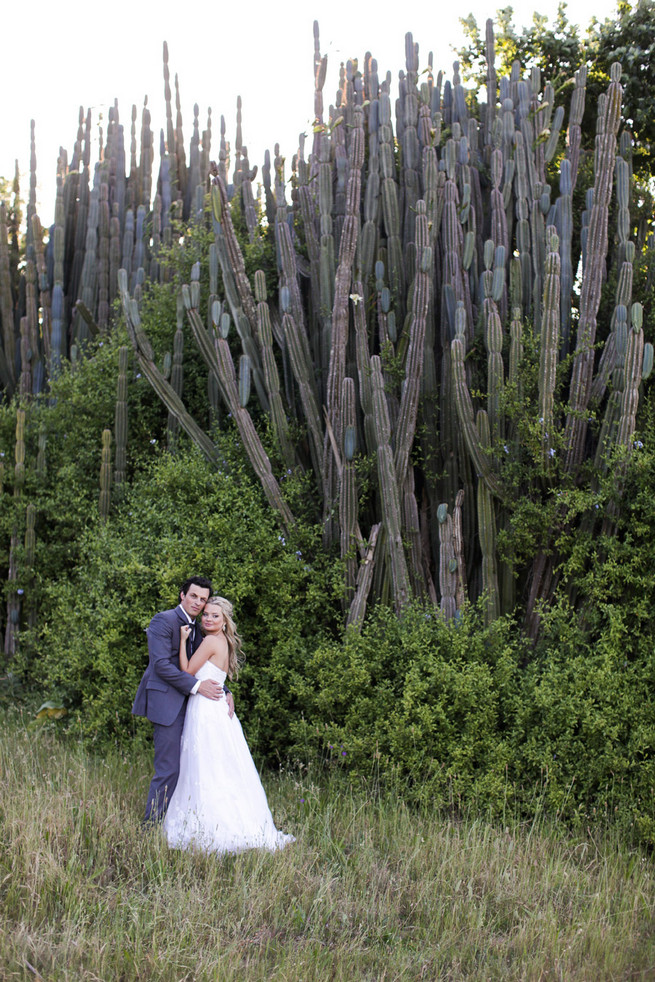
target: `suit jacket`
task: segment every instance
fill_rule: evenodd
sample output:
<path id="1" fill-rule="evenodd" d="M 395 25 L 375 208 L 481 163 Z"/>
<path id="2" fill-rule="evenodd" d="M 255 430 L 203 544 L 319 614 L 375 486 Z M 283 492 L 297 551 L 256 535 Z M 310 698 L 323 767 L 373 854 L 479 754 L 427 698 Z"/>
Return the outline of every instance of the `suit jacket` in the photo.
<path id="1" fill-rule="evenodd" d="M 134 715 L 147 717 L 151 722 L 166 725 L 172 724 L 197 681 L 195 677 L 179 669 L 180 626 L 189 623 L 180 605 L 174 609 L 157 613 L 152 619 L 147 630 L 149 663 L 138 687 L 132 709 Z M 193 649 L 198 647 L 201 639 L 199 629 Z"/>

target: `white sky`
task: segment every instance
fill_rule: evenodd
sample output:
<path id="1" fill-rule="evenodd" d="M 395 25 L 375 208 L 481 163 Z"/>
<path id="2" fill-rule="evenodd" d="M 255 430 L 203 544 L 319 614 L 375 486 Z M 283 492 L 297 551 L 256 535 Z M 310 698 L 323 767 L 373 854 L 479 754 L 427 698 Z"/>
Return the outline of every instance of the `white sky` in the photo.
<path id="1" fill-rule="evenodd" d="M 264 152 L 277 142 L 290 164 L 301 131 L 311 132 L 313 113 L 313 20 L 320 22 L 321 53 L 329 55 L 324 97 L 325 107 L 335 100 L 340 62 L 352 57 L 362 60 L 368 49 L 377 58 L 380 75 L 404 69 L 405 33 L 410 30 L 419 46 L 420 69 L 426 66 L 429 51 L 434 51 L 434 68 L 452 77 L 453 50 L 464 41 L 459 18 L 473 12 L 481 29 L 503 3 L 485 4 L 480 1 L 438 4 L 433 2 L 366 4 L 313 4 L 305 0 L 208 4 L 163 0 L 153 4 L 138 0 L 113 0 L 108 4 L 61 5 L 48 0 L 33 0 L 26 9 L 15 3 L 3 15 L 3 50 L 0 59 L 0 174 L 11 180 L 17 158 L 21 172 L 21 197 L 27 198 L 31 118 L 35 119 L 39 210 L 44 226 L 52 223 L 57 155 L 61 144 L 72 154 L 80 105 L 92 109 L 94 127 L 116 97 L 128 147 L 132 103 L 137 105 L 139 127 L 144 95 L 148 96 L 157 155 L 160 129 L 165 123 L 162 42 L 168 41 L 171 82 L 179 75 L 185 142 L 188 150 L 195 101 L 199 104 L 201 129 L 205 126 L 208 106 L 212 108 L 212 158 L 217 157 L 220 116 L 225 115 L 228 141 L 234 143 L 237 94 L 243 98 L 243 137 L 252 164 L 262 165 Z M 602 20 L 615 15 L 616 0 L 577 0 L 567 16 L 585 29 L 593 15 Z M 536 6 L 528 0 L 515 0 L 514 21 L 517 28 L 530 24 Z M 553 22 L 558 0 L 541 0 L 539 10 Z M 104 19 L 94 19 L 96 10 L 104 11 Z"/>

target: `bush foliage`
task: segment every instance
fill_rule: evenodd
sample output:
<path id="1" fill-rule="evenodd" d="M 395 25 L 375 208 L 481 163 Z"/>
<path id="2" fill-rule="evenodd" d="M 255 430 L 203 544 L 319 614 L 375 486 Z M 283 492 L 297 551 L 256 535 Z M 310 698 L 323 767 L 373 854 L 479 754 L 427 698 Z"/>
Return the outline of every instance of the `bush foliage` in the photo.
<path id="1" fill-rule="evenodd" d="M 529 816 L 538 808 L 578 826 L 592 824 L 596 816 L 616 820 L 629 832 L 654 843 L 655 711 L 652 700 L 655 660 L 652 651 L 638 655 L 615 630 L 611 621 L 593 642 L 564 601 L 550 616 L 537 653 L 531 653 L 508 617 L 485 628 L 481 612 L 469 608 L 457 624 L 449 626 L 425 609 L 415 606 L 400 620 L 380 608 L 360 635 L 350 631 L 341 642 L 325 642 L 315 650 L 295 691 L 304 715 L 292 725 L 297 758 L 346 770 L 356 777 L 397 788 L 405 799 L 435 807 L 473 805 L 500 819 L 507 809 Z"/>
<path id="2" fill-rule="evenodd" d="M 260 491 L 239 468 L 238 453 L 226 455 L 225 470 L 216 473 L 193 451 L 173 456 L 164 453 L 148 464 L 129 486 L 108 523 L 93 521 L 80 534 L 77 562 L 66 578 L 53 577 L 42 582 L 42 608 L 48 614 L 21 644 L 21 653 L 14 665 L 46 698 L 59 698 L 73 711 L 80 731 L 102 740 L 108 736 L 120 740 L 134 732 L 129 713 L 136 686 L 148 660 L 144 632 L 154 611 L 179 603 L 179 587 L 194 572 L 211 577 L 214 588 L 233 602 L 239 628 L 245 638 L 247 663 L 234 690 L 243 692 L 242 705 L 256 707 L 257 693 L 276 683 L 274 679 L 268 681 L 270 652 L 277 646 L 301 645 L 310 625 L 316 623 L 325 602 L 318 572 L 311 567 L 295 544 L 285 542 Z"/>

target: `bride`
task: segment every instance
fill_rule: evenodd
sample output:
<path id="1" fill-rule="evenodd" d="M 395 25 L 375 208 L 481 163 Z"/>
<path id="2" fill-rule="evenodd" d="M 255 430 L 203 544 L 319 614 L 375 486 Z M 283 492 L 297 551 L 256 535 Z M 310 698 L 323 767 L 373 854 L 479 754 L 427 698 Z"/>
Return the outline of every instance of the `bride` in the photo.
<path id="1" fill-rule="evenodd" d="M 204 851 L 236 853 L 252 847 L 275 851 L 294 841 L 294 837 L 276 830 L 266 797 L 237 716 L 230 717 L 226 700 L 190 699 L 187 707 L 181 743 L 179 779 L 164 819 L 163 828 L 169 847 Z M 201 680 L 211 678 L 223 685 L 226 678 L 238 675 L 241 642 L 232 618 L 232 605 L 223 597 L 213 596 L 206 603 L 202 617 L 203 640 L 189 661 L 185 646 L 191 629 L 187 625 L 180 627 L 180 668 Z"/>

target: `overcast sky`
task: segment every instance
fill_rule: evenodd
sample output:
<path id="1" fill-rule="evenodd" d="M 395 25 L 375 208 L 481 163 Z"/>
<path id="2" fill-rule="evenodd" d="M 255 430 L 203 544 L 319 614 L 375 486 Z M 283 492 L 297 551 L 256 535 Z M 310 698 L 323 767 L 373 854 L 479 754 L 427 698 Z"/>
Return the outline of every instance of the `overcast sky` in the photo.
<path id="1" fill-rule="evenodd" d="M 0 104 L 2 108 L 2 139 L 0 143 L 0 174 L 11 179 L 17 157 L 22 174 L 22 196 L 27 197 L 30 120 L 36 120 L 38 203 L 43 223 L 51 224 L 59 145 L 72 152 L 80 104 L 92 110 L 94 127 L 117 97 L 121 121 L 129 132 L 132 103 L 140 112 L 147 94 L 158 151 L 158 133 L 164 123 L 163 42 L 168 41 L 171 78 L 178 73 L 186 146 L 191 136 L 193 103 L 199 104 L 201 127 L 205 125 L 208 106 L 212 109 L 213 148 L 217 146 L 220 116 L 226 117 L 227 139 L 233 144 L 237 94 L 243 98 L 243 136 L 252 163 L 262 164 L 264 151 L 278 143 L 289 160 L 297 148 L 299 132 L 310 132 L 313 113 L 313 20 L 319 21 L 322 54 L 328 54 L 328 70 L 324 93 L 325 106 L 334 101 L 341 61 L 370 52 L 378 59 L 380 75 L 404 69 L 405 34 L 410 30 L 419 46 L 420 68 L 426 67 L 429 51 L 434 51 L 433 67 L 451 77 L 454 50 L 464 42 L 459 17 L 473 13 L 482 29 L 487 18 L 495 16 L 496 6 L 475 3 L 312 4 L 306 0 L 201 5 L 160 0 L 156 5 L 135 0 L 112 0 L 111 4 L 60 5 L 48 0 L 34 0 L 25 9 L 14 3 L 3 15 L 3 51 L 0 60 Z M 577 0 L 568 17 L 585 29 L 593 15 L 600 19 L 616 15 L 616 0 Z M 521 0 L 514 5 L 516 27 L 531 23 L 535 5 Z M 538 8 L 552 23 L 558 0 L 549 0 Z"/>

